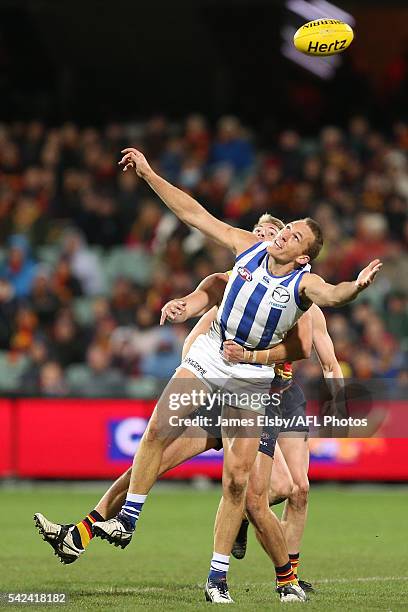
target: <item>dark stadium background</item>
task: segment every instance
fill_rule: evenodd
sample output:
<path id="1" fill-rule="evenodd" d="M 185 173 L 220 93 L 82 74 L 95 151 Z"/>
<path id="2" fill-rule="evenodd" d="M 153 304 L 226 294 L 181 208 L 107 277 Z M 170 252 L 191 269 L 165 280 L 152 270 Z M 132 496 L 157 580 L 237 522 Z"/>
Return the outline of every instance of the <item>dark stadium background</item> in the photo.
<path id="1" fill-rule="evenodd" d="M 407 307 L 408 175 L 407 164 L 408 10 L 405 3 L 342 2 L 340 7 L 354 16 L 356 39 L 331 79 L 322 79 L 282 56 L 282 29 L 304 22 L 282 2 L 208 0 L 135 3 L 2 0 L 0 6 L 0 330 L 1 447 L 0 470 L 4 477 L 97 478 L 117 475 L 131 460 L 115 437 L 118 425 L 132 416 L 145 417 L 158 390 L 157 372 L 168 378 L 176 365 L 188 326 L 157 328 L 160 308 L 168 299 L 188 293 L 207 273 L 230 267 L 229 254 L 190 235 L 187 229 L 169 219 L 163 206 L 133 176 L 121 177 L 116 165 L 122 145 L 142 145 L 150 159 L 169 179 L 187 189 L 217 215 L 248 229 L 265 209 L 288 218 L 312 213 L 320 220 L 328 237 L 327 246 L 315 269 L 334 282 L 352 277 L 371 254 L 384 257 L 385 267 L 375 286 L 356 304 L 341 311 L 327 312 L 329 329 L 345 374 L 367 382 L 376 377 L 390 382 L 395 401 L 406 401 L 408 334 Z M 373 440 L 312 441 L 312 476 L 319 478 L 406 480 L 408 476 L 405 441 Z M 5 279 L 11 247 L 23 253 L 28 278 L 20 293 Z M 220 474 L 220 460 L 213 456 L 180 469 L 175 475 Z M 321 381 L 320 365 L 311 360 L 298 365 L 297 375 L 304 383 Z M 85 414 L 91 415 L 95 427 L 78 427 Z M 230 152 L 218 146 L 224 137 L 233 142 Z M 129 428 L 127 435 L 135 440 L 141 430 Z M 91 447 L 85 464 L 82 452 Z M 76 450 L 68 446 L 75 436 Z"/>

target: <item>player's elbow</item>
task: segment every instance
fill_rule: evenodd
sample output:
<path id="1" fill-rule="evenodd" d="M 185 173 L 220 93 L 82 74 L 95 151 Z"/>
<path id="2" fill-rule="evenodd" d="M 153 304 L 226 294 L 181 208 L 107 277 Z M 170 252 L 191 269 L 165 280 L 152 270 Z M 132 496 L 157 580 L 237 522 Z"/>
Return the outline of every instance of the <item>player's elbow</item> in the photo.
<path id="1" fill-rule="evenodd" d="M 335 367 L 335 363 L 331 361 L 327 361 L 329 362 L 322 363 L 322 369 L 324 377 L 332 377 L 334 372 Z"/>

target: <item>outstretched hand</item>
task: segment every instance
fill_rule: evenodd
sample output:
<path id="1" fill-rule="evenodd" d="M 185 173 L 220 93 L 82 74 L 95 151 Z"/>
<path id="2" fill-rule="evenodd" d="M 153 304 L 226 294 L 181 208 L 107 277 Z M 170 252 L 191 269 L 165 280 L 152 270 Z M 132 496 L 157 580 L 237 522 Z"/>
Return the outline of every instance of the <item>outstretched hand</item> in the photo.
<path id="1" fill-rule="evenodd" d="M 124 154 L 122 158 L 117 164 L 123 166 L 123 172 L 126 172 L 129 168 L 134 168 L 138 176 L 145 179 L 152 170 L 145 157 L 141 152 L 134 148 L 127 148 L 121 151 L 121 153 Z"/>
<path id="2" fill-rule="evenodd" d="M 164 324 L 166 320 L 174 323 L 177 322 L 183 322 L 186 311 L 186 303 L 181 300 L 174 299 L 170 301 L 164 305 L 161 311 L 160 325 Z"/>
<path id="3" fill-rule="evenodd" d="M 355 283 L 358 288 L 362 290 L 366 288 L 371 285 L 383 264 L 381 263 L 379 259 L 375 259 L 365 268 L 360 272 Z"/>

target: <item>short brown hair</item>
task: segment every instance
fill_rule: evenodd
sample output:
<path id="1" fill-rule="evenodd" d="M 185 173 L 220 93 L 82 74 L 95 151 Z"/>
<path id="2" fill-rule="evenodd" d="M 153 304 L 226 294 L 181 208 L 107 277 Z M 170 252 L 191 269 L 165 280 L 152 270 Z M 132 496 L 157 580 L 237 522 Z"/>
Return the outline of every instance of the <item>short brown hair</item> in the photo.
<path id="1" fill-rule="evenodd" d="M 307 225 L 313 233 L 314 239 L 308 247 L 305 254 L 309 256 L 311 261 L 315 259 L 319 254 L 323 245 L 323 235 L 322 230 L 318 222 L 308 216 L 307 218 L 302 219 Z"/>
<path id="2" fill-rule="evenodd" d="M 285 225 L 282 220 L 279 219 L 275 217 L 268 213 L 264 213 L 266 214 L 261 215 L 254 227 L 254 229 L 260 225 L 266 223 L 274 225 L 280 229 L 284 229 Z"/>

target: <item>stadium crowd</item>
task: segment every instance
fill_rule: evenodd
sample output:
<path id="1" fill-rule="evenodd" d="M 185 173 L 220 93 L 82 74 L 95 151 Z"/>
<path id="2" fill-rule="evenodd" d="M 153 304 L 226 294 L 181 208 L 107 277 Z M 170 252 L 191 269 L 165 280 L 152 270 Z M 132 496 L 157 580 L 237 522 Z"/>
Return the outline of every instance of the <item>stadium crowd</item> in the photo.
<path id="1" fill-rule="evenodd" d="M 123 146 L 140 146 L 159 173 L 191 194 L 215 215 L 250 230 L 264 211 L 287 220 L 310 215 L 322 224 L 326 245 L 312 269 L 329 281 L 351 280 L 374 256 L 384 260 L 384 267 L 374 286 L 352 305 L 339 311 L 326 311 L 328 326 L 345 375 L 366 379 L 377 377 L 398 379 L 406 383 L 408 348 L 408 124 L 398 121 L 388 134 L 377 132 L 363 116 L 352 117 L 346 130 L 327 125 L 312 140 L 290 129 L 279 132 L 272 143 L 262 143 L 234 117 L 223 117 L 212 130 L 201 116 L 189 116 L 183 124 L 172 124 L 160 115 L 142 124 L 109 124 L 103 129 L 81 128 L 71 123 L 52 129 L 37 121 L 0 125 L 0 389 L 5 393 L 56 396 L 147 396 L 156 393 L 156 378 L 168 379 L 177 365 L 188 326 L 158 325 L 161 307 L 170 299 L 190 292 L 202 278 L 214 271 L 227 270 L 232 264 L 231 254 L 180 223 L 133 172 L 121 173 L 116 165 Z M 321 368 L 313 358 L 297 364 L 298 375 L 308 380 L 321 377 Z"/>

